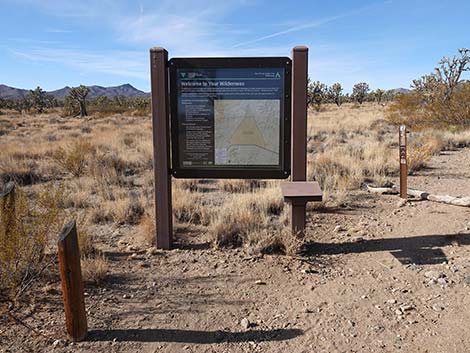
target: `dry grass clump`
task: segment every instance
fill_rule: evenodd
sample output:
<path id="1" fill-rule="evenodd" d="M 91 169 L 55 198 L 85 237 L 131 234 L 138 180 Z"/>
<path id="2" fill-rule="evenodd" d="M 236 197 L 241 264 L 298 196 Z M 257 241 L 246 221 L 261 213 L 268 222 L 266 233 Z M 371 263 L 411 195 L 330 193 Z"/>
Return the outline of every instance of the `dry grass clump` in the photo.
<path id="1" fill-rule="evenodd" d="M 261 187 L 265 185 L 262 180 L 254 179 L 219 179 L 218 182 L 218 187 L 222 190 L 231 193 L 243 193 L 250 192 Z"/>
<path id="2" fill-rule="evenodd" d="M 77 228 L 77 232 L 79 249 L 81 256 L 90 256 L 96 252 L 93 234 L 90 231 L 90 227 L 88 219 L 82 218 L 78 220 Z"/>
<path id="3" fill-rule="evenodd" d="M 211 220 L 211 211 L 214 206 L 212 205 L 204 199 L 203 194 L 189 191 L 190 190 L 176 189 L 173 192 L 172 203 L 173 213 L 175 220 L 181 223 L 186 223 L 208 225 Z"/>
<path id="4" fill-rule="evenodd" d="M 151 214 L 147 212 L 143 216 L 139 225 L 139 232 L 140 236 L 146 245 L 151 246 L 155 245 L 156 238 L 155 237 L 155 228 L 156 230 L 155 218 L 153 215 L 153 209 Z"/>
<path id="5" fill-rule="evenodd" d="M 197 180 L 199 179 L 174 179 L 173 181 L 173 185 L 175 190 L 180 190 L 197 191 L 199 181 Z"/>
<path id="6" fill-rule="evenodd" d="M 96 285 L 101 284 L 106 277 L 109 270 L 109 264 L 107 259 L 104 254 L 94 256 L 90 257 L 86 256 L 82 257 L 81 262 L 81 266 L 82 274 L 84 281 L 90 282 Z"/>
<path id="7" fill-rule="evenodd" d="M 279 251 L 287 247 L 275 246 L 273 242 L 273 234 L 278 233 L 283 226 L 280 221 L 279 216 L 282 212 L 284 205 L 281 195 L 278 189 L 270 188 L 255 192 L 234 196 L 220 208 L 219 212 L 209 226 L 209 231 L 215 245 L 219 247 L 233 247 L 245 245 L 258 246 L 264 249 L 268 249 L 270 244 Z"/>
<path id="8" fill-rule="evenodd" d="M 20 158 L 16 158 L 14 155 L 8 154 L 8 151 L 0 151 L 0 180 L 5 183 L 9 181 L 13 181 L 20 185 L 30 185 L 42 179 L 42 176 L 38 172 L 38 165 L 36 161 L 28 159 Z"/>
<path id="9" fill-rule="evenodd" d="M 446 144 L 446 148 L 448 149 L 452 149 L 470 147 L 470 130 L 457 130 L 455 131 L 450 131 L 442 134 L 442 138 L 443 138 Z"/>
<path id="10" fill-rule="evenodd" d="M 94 151 L 92 144 L 88 141 L 81 139 L 79 139 L 72 144 L 66 148 L 61 147 L 53 153 L 52 158 L 56 164 L 58 164 L 65 172 L 70 173 L 76 177 L 82 176 L 85 171 L 87 164 L 87 159 L 88 155 L 93 153 Z"/>

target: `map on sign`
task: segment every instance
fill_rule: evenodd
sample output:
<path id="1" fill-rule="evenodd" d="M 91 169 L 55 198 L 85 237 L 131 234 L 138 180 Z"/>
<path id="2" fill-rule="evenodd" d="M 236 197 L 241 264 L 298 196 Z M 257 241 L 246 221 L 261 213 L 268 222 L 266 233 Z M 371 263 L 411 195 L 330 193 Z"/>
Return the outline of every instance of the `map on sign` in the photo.
<path id="1" fill-rule="evenodd" d="M 214 100 L 214 107 L 215 153 L 215 165 L 231 164 L 236 165 L 274 165 L 279 163 L 279 148 L 280 104 L 280 100 Z"/>

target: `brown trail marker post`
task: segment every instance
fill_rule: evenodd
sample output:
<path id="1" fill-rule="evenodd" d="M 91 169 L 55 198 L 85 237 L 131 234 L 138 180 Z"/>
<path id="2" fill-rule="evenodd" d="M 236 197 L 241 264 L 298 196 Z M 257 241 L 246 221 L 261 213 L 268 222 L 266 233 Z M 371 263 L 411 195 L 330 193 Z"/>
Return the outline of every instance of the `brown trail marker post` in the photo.
<path id="1" fill-rule="evenodd" d="M 65 313 L 67 331 L 73 341 L 80 341 L 84 339 L 87 333 L 87 322 L 84 299 L 84 288 L 82 278 L 80 263 L 80 257 L 76 225 L 75 221 L 70 221 L 63 229 L 58 238 L 58 247 L 59 265 Z"/>
<path id="2" fill-rule="evenodd" d="M 400 171 L 400 197 L 407 200 L 407 175 L 408 171 L 407 162 L 407 135 L 406 137 L 407 131 L 405 125 L 400 125 L 399 130 L 399 149 Z"/>
<path id="3" fill-rule="evenodd" d="M 172 245 L 173 232 L 172 221 L 172 190 L 170 170 L 170 143 L 169 120 L 169 112 L 168 71 L 168 52 L 163 48 L 158 47 L 150 49 L 151 85 L 151 99 L 153 131 L 154 157 L 155 202 L 156 236 L 156 247 L 162 249 L 170 249 Z"/>

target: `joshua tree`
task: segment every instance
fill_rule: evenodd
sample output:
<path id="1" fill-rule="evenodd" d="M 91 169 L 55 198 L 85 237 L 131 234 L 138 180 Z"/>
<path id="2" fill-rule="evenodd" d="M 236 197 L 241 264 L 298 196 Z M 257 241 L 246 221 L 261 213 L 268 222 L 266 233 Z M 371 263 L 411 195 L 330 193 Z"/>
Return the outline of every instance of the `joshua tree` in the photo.
<path id="1" fill-rule="evenodd" d="M 30 91 L 27 96 L 27 98 L 31 103 L 32 107 L 34 107 L 38 113 L 43 113 L 45 108 L 49 106 L 50 100 L 50 98 L 42 88 L 38 86 L 35 90 L 30 90 Z"/>
<path id="2" fill-rule="evenodd" d="M 78 87 L 73 87 L 69 92 L 69 93 L 66 98 L 66 102 L 68 101 L 73 107 L 77 107 L 78 105 L 79 113 L 78 113 L 81 117 L 88 116 L 86 108 L 87 101 L 86 98 L 90 90 L 88 87 L 81 85 Z"/>
<path id="3" fill-rule="evenodd" d="M 381 89 L 376 89 L 373 93 L 373 97 L 377 104 L 381 104 L 384 99 L 385 91 Z"/>
<path id="4" fill-rule="evenodd" d="M 369 91 L 369 86 L 366 82 L 362 82 L 353 86 L 353 90 L 352 95 L 353 99 L 360 104 L 362 104 L 365 100 Z"/>
<path id="5" fill-rule="evenodd" d="M 330 87 L 328 92 L 331 100 L 339 107 L 343 102 L 343 98 L 342 91 L 343 89 L 340 83 L 335 83 Z"/>
<path id="6" fill-rule="evenodd" d="M 309 80 L 308 87 L 308 105 L 315 105 L 316 110 L 319 111 L 321 107 L 321 104 L 324 103 L 328 90 L 327 86 L 319 81 L 311 82 Z"/>
<path id="7" fill-rule="evenodd" d="M 470 49 L 462 48 L 459 51 L 460 57 L 453 56 L 452 59 L 445 57 L 438 63 L 439 66 L 435 68 L 435 72 L 428 75 L 424 75 L 419 79 L 413 80 L 412 87 L 417 91 L 422 94 L 425 101 L 431 102 L 435 101 L 437 97 L 441 97 L 444 101 L 448 101 L 461 81 L 460 78 L 463 73 L 470 70 Z"/>

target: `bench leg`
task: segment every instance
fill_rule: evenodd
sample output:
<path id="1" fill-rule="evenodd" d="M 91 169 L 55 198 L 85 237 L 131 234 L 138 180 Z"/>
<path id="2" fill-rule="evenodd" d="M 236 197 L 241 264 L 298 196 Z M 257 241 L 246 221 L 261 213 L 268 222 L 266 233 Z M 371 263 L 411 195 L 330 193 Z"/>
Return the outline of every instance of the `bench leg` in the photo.
<path id="1" fill-rule="evenodd" d="M 291 221 L 292 233 L 297 236 L 300 237 L 304 237 L 305 233 L 306 215 L 306 203 L 304 202 L 302 203 L 292 203 L 291 208 Z"/>

